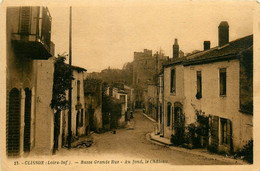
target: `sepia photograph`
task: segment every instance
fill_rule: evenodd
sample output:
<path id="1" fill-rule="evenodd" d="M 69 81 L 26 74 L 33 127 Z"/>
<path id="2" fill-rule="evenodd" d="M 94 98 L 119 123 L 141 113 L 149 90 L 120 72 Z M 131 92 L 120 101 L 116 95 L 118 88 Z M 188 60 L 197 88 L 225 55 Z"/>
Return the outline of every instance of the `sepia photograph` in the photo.
<path id="1" fill-rule="evenodd" d="M 209 170 L 223 170 L 232 168 L 238 170 L 259 170 L 257 159 L 253 151 L 257 149 L 254 138 L 259 135 L 255 125 L 260 119 L 255 117 L 256 109 L 256 80 L 257 57 L 256 52 L 260 46 L 259 39 L 260 23 L 258 17 L 260 17 L 259 2 L 255 1 L 224 0 L 220 1 L 178 0 L 142 0 L 138 1 L 122 0 L 105 1 L 101 0 L 93 1 L 84 0 L 72 2 L 52 1 L 28 1 L 20 2 L 2 1 L 1 8 L 1 131 L 1 170 L 160 170 Z"/>

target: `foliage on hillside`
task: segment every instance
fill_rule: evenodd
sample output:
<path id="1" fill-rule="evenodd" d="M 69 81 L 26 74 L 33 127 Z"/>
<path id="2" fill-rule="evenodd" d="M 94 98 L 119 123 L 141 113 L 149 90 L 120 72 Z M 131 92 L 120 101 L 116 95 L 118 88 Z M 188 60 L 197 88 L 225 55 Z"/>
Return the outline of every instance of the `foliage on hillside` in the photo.
<path id="1" fill-rule="evenodd" d="M 112 69 L 109 67 L 106 69 L 105 69 L 98 73 L 99 72 L 94 72 L 89 74 L 89 77 L 100 79 L 102 79 L 102 81 L 109 83 L 109 84 L 117 82 L 123 83 L 127 85 L 131 85 L 132 83 L 133 65 L 133 64 L 129 62 L 125 64 L 124 65 L 122 69 Z"/>

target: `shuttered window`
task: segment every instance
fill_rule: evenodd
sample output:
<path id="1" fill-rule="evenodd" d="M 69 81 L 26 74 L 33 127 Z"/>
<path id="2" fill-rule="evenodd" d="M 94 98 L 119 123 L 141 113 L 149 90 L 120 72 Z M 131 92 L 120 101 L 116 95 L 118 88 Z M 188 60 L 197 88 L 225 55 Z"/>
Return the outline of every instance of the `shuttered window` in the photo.
<path id="1" fill-rule="evenodd" d="M 8 135 L 7 136 L 7 152 L 9 156 L 12 155 L 17 155 L 19 154 L 20 146 L 20 91 L 17 89 L 15 88 L 11 90 L 9 94 L 9 106 L 7 120 L 7 131 Z"/>
<path id="2" fill-rule="evenodd" d="M 31 8 L 29 7 L 21 7 L 21 11 L 20 15 L 21 19 L 20 32 L 22 34 L 29 34 L 30 32 L 30 20 L 31 16 L 30 18 Z"/>
<path id="3" fill-rule="evenodd" d="M 225 144 L 230 145 L 232 140 L 231 138 L 233 137 L 231 137 L 232 133 L 232 128 L 231 121 L 227 119 L 221 118 L 221 140 L 222 144 Z"/>
<path id="4" fill-rule="evenodd" d="M 217 116 L 211 116 L 212 123 L 211 126 L 211 142 L 213 149 L 213 150 L 217 151 L 219 142 L 219 134 L 218 136 L 219 130 L 219 117 Z"/>

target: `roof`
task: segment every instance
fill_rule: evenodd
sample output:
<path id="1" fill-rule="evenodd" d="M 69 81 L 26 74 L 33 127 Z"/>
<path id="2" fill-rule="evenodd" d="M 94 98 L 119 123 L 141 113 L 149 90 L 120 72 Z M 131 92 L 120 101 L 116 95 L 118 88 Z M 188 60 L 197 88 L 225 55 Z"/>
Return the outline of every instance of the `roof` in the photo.
<path id="1" fill-rule="evenodd" d="M 78 72 L 83 71 L 81 72 L 86 71 L 88 71 L 84 68 L 83 68 L 76 66 L 72 66 L 70 67 L 74 70 L 80 71 Z"/>
<path id="2" fill-rule="evenodd" d="M 120 89 L 117 93 L 123 94 L 127 94 L 127 93 L 121 90 Z"/>
<path id="3" fill-rule="evenodd" d="M 77 70 L 79 72 L 88 71 L 84 68 L 72 65 L 71 68 L 73 70 Z M 65 64 L 68 65 L 70 64 Z"/>
<path id="4" fill-rule="evenodd" d="M 184 66 L 201 64 L 203 63 L 207 63 L 234 59 L 239 57 L 239 53 L 252 47 L 253 45 L 253 35 L 248 35 L 250 36 L 243 37 L 239 39 L 232 41 L 225 45 L 220 47 L 219 46 L 203 51 L 199 51 L 181 58 L 172 59 L 171 61 L 166 62 L 166 63 L 162 65 L 167 68 L 168 67 L 174 65 L 183 64 Z"/>
<path id="5" fill-rule="evenodd" d="M 220 47 L 215 47 L 208 50 L 199 52 L 188 56 L 186 56 L 186 60 L 183 63 L 184 66 L 190 65 L 194 65 L 203 63 L 207 63 L 220 61 L 227 60 L 235 59 L 239 58 L 239 53 L 253 46 L 253 35 L 250 35 L 245 37 L 232 41 L 225 45 Z"/>
<path id="6" fill-rule="evenodd" d="M 179 58 L 173 59 L 170 61 L 165 62 L 163 65 L 164 67 L 168 67 L 174 65 L 181 64 L 185 59 L 185 57 L 181 57 L 183 58 Z"/>

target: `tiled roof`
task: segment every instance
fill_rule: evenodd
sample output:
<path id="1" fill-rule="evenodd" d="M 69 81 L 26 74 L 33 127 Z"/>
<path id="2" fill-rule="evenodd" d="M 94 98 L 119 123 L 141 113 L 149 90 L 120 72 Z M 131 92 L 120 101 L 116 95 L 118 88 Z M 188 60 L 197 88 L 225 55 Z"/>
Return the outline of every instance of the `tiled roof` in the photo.
<path id="1" fill-rule="evenodd" d="M 197 52 L 181 58 L 173 59 L 163 64 L 164 67 L 172 66 L 173 65 L 182 64 L 185 66 L 190 65 L 194 65 L 203 63 L 208 62 L 206 63 L 222 60 L 237 58 L 239 53 L 253 46 L 253 35 L 250 35 L 245 37 L 232 41 L 225 45 L 220 47 L 219 46 L 203 51 Z"/>
<path id="2" fill-rule="evenodd" d="M 212 62 L 220 60 L 228 59 L 237 58 L 239 53 L 253 46 L 253 35 L 250 35 L 245 37 L 232 41 L 225 45 L 220 47 L 215 47 L 205 51 L 198 52 L 198 53 L 187 56 L 186 55 L 186 59 L 183 63 L 183 65 L 191 65 L 198 64 L 206 62 Z"/>

